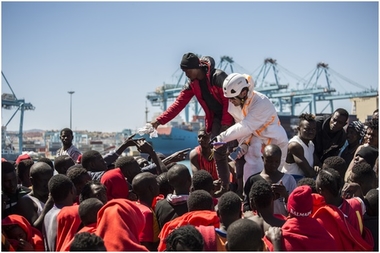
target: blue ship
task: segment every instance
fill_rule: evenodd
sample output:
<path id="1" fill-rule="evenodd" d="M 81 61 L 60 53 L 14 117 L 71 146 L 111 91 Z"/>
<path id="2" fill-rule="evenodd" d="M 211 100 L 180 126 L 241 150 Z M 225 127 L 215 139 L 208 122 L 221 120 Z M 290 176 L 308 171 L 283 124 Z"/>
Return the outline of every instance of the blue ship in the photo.
<path id="1" fill-rule="evenodd" d="M 142 136 L 136 135 L 136 137 L 142 137 L 146 139 L 153 147 L 155 151 L 161 153 L 166 156 L 173 154 L 174 152 L 188 148 L 192 149 L 199 145 L 197 138 L 197 134 L 198 130 L 195 131 L 193 130 L 181 128 L 177 126 L 159 126 L 157 129 L 158 137 L 150 138 L 149 133 Z"/>

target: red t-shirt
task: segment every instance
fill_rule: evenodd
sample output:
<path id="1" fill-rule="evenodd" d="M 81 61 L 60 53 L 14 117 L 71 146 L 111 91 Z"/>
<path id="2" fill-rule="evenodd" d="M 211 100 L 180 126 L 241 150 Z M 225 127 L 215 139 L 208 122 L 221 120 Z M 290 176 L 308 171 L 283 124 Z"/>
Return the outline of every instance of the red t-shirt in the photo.
<path id="1" fill-rule="evenodd" d="M 138 202 L 136 202 L 137 206 L 141 211 L 142 213 L 145 218 L 145 226 L 141 232 L 138 237 L 140 242 L 158 242 L 159 240 L 158 235 L 160 231 L 157 219 L 153 210 L 142 204 Z"/>

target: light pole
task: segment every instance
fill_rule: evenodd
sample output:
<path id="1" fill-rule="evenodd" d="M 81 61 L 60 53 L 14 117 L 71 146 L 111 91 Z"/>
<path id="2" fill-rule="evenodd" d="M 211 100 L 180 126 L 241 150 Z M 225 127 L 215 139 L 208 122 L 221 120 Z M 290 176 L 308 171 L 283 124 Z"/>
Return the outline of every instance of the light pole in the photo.
<path id="1" fill-rule="evenodd" d="M 72 94 L 76 93 L 73 91 L 68 91 L 68 92 L 70 95 L 70 128 L 72 131 Z"/>

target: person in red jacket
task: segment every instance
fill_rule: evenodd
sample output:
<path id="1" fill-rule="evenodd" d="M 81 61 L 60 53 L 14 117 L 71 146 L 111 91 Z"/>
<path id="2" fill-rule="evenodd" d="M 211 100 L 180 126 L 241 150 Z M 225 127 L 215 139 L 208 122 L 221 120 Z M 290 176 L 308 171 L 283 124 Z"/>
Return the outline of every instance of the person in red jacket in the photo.
<path id="1" fill-rule="evenodd" d="M 224 71 L 214 68 L 214 59 L 208 56 L 200 59 L 194 53 L 186 53 L 183 56 L 180 66 L 185 73 L 189 80 L 173 104 L 150 124 L 156 129 L 161 124 L 165 124 L 171 120 L 181 112 L 191 100 L 195 96 L 205 112 L 205 119 L 206 131 L 211 134 L 211 139 L 225 130 L 234 123 L 233 117 L 227 112 L 228 106 L 228 99 L 224 97 L 222 88 L 223 82 L 227 75 Z M 221 193 L 229 189 L 229 175 L 228 158 L 226 154 L 227 148 L 225 144 L 222 148 L 217 150 L 214 154 L 219 177 L 221 178 L 222 186 Z"/>

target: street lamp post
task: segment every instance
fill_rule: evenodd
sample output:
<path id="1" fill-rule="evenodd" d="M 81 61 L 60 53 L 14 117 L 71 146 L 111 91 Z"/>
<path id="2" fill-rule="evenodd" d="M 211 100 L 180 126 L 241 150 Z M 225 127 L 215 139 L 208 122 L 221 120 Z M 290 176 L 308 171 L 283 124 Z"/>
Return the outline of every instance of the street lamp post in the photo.
<path id="1" fill-rule="evenodd" d="M 68 91 L 68 92 L 70 95 L 70 128 L 72 131 L 72 94 L 74 94 L 74 91 Z"/>

